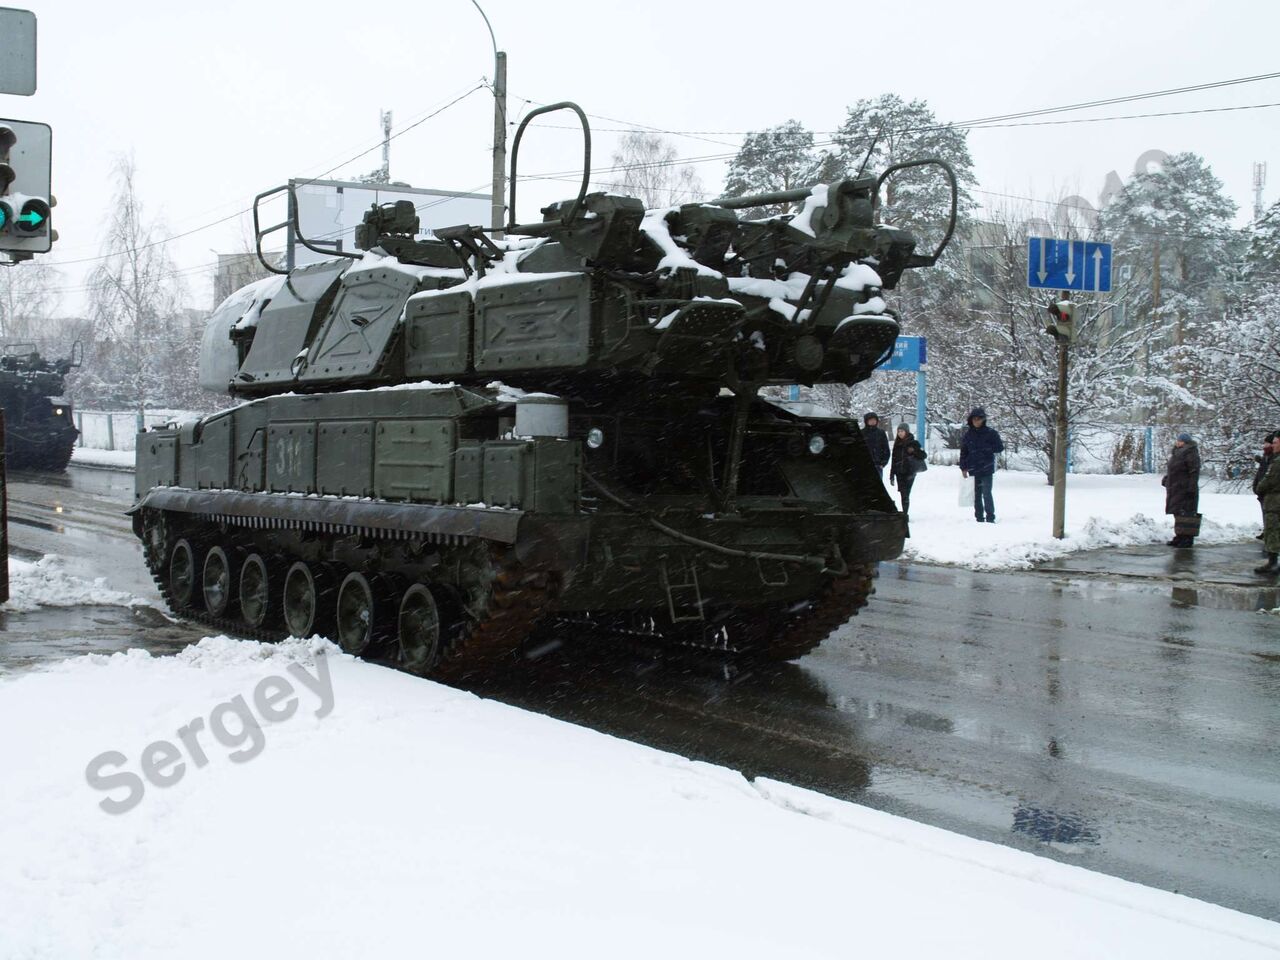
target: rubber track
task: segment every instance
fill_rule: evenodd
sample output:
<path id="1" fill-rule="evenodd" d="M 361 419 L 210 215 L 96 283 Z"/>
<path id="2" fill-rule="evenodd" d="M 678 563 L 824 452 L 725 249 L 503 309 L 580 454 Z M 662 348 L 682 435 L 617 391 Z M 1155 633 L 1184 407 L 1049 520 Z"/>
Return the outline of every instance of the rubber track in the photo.
<path id="1" fill-rule="evenodd" d="M 832 581 L 826 593 L 815 601 L 811 609 L 793 618 L 784 631 L 764 652 L 772 660 L 794 660 L 813 650 L 866 606 L 874 592 L 874 581 L 878 573 L 877 564 L 852 566 L 850 576 Z"/>
<path id="2" fill-rule="evenodd" d="M 710 643 L 691 640 L 677 632 L 668 636 L 658 631 L 621 629 L 570 614 L 553 617 L 553 623 L 565 629 L 587 630 L 600 637 L 650 653 L 664 649 L 693 654 L 707 654 L 723 657 L 757 657 L 777 661 L 794 660 L 813 650 L 866 606 L 874 592 L 874 581 L 878 574 L 877 564 L 852 565 L 849 576 L 830 581 L 809 609 L 793 615 L 779 627 L 779 633 L 763 645 L 728 647 L 718 642 Z"/>
<path id="3" fill-rule="evenodd" d="M 456 633 L 431 675 L 451 678 L 493 668 L 514 657 L 536 624 L 547 613 L 558 587 L 558 577 L 545 571 L 526 571 L 511 552 L 490 544 L 490 559 L 496 570 L 490 584 L 484 610 L 479 617 L 468 616 L 464 629 Z M 282 629 L 254 628 L 237 617 L 213 617 L 208 611 L 177 604 L 169 590 L 166 563 L 154 556 L 149 537 L 143 533 L 144 558 L 160 593 L 169 609 L 176 615 L 233 635 L 268 642 L 279 642 L 289 635 Z M 166 537 L 166 558 L 171 547 L 171 538 Z M 381 661 L 398 667 L 394 657 Z M 195 515 L 184 515 L 184 519 L 202 519 Z"/>

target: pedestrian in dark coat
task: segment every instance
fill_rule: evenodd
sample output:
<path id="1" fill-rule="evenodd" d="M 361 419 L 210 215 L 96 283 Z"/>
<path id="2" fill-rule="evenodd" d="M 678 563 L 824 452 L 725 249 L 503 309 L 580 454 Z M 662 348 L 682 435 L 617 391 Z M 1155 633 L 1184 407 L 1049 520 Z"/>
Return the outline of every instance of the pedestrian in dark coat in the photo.
<path id="1" fill-rule="evenodd" d="M 1280 575 L 1280 431 L 1276 431 L 1263 453 L 1268 456 L 1265 468 L 1255 487 L 1256 492 L 1261 496 L 1264 515 L 1264 548 L 1267 553 L 1267 562 L 1254 571 L 1259 574 Z"/>
<path id="2" fill-rule="evenodd" d="M 864 426 L 862 434 L 872 460 L 881 472 L 890 460 L 890 449 L 887 435 L 879 426 L 879 416 L 873 412 L 869 412 L 864 417 Z"/>
<path id="3" fill-rule="evenodd" d="M 910 494 L 917 474 L 927 468 L 926 456 L 920 444 L 909 429 L 906 423 L 898 425 L 892 451 L 890 473 L 890 484 L 897 487 L 901 499 L 903 515 L 909 515 Z"/>
<path id="4" fill-rule="evenodd" d="M 1258 467 L 1252 485 L 1253 491 L 1258 498 L 1261 506 L 1264 497 L 1259 491 L 1259 485 L 1270 464 L 1274 458 L 1273 454 L 1269 452 L 1272 448 L 1272 444 L 1277 435 L 1274 431 L 1264 438 L 1261 456 L 1255 457 Z M 1257 537 L 1261 540 L 1265 538 L 1265 532 Z"/>
<path id="5" fill-rule="evenodd" d="M 975 481 L 974 494 L 975 519 L 979 522 L 996 522 L 993 497 L 993 479 L 997 465 L 995 457 L 1005 449 L 999 432 L 987 425 L 985 410 L 976 406 L 969 415 L 967 428 L 961 438 L 959 466 L 964 477 L 973 476 Z"/>
<path id="6" fill-rule="evenodd" d="M 1174 449 L 1170 457 L 1162 483 L 1166 488 L 1166 499 L 1165 512 L 1174 516 L 1175 535 L 1168 545 L 1179 548 L 1193 547 L 1195 537 L 1199 535 L 1200 515 L 1198 511 L 1199 477 L 1201 462 L 1197 445 L 1189 433 L 1178 434 Z"/>

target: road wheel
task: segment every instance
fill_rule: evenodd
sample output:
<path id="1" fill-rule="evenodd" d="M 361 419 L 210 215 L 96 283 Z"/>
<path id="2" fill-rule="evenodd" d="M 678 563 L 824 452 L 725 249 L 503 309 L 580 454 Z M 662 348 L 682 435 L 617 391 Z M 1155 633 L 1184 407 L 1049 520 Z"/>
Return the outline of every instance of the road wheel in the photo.
<path id="1" fill-rule="evenodd" d="M 321 564 L 309 564 L 303 561 L 297 561 L 289 568 L 284 580 L 282 605 L 285 622 L 291 636 L 305 638 L 318 634 L 327 636 L 330 632 L 332 605 L 327 601 L 332 594 L 332 574 Z"/>
<path id="2" fill-rule="evenodd" d="M 266 562 L 260 554 L 254 553 L 245 559 L 241 569 L 238 586 L 240 610 L 244 621 L 250 626 L 256 628 L 266 627 L 278 619 L 278 605 L 272 601 L 271 590 L 271 580 Z"/>
<path id="3" fill-rule="evenodd" d="M 384 600 L 377 596 L 369 580 L 360 572 L 351 572 L 343 580 L 338 591 L 336 605 L 336 638 L 343 651 L 357 656 L 364 653 L 379 633 L 379 626 L 385 619 L 383 614 Z"/>
<path id="4" fill-rule="evenodd" d="M 442 648 L 442 621 L 440 607 L 432 591 L 424 584 L 414 584 L 406 590 L 401 601 L 397 620 L 398 666 L 407 672 L 422 676 L 427 675 L 440 660 Z"/>
<path id="5" fill-rule="evenodd" d="M 225 551 L 220 546 L 214 546 L 208 552 L 203 563 L 202 592 L 205 605 L 209 613 L 215 617 L 223 617 L 231 606 L 234 581 L 232 575 L 231 563 Z"/>
<path id="6" fill-rule="evenodd" d="M 195 552 L 190 542 L 184 538 L 175 543 L 170 555 L 168 574 L 168 585 L 174 604 L 180 608 L 191 607 L 196 594 L 196 565 Z"/>

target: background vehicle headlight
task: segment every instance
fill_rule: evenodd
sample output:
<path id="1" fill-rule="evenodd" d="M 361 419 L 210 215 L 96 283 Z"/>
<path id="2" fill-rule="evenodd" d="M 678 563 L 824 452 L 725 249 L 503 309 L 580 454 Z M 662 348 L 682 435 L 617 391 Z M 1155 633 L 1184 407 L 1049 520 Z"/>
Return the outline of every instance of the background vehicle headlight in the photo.
<path id="1" fill-rule="evenodd" d="M 604 444 L 605 438 L 603 430 L 597 427 L 593 427 L 588 432 L 586 436 L 586 444 L 591 449 L 598 449 Z"/>
<path id="2" fill-rule="evenodd" d="M 819 434 L 813 434 L 808 441 L 808 448 L 811 454 L 815 455 L 819 455 L 825 450 L 826 444 L 825 438 Z"/>

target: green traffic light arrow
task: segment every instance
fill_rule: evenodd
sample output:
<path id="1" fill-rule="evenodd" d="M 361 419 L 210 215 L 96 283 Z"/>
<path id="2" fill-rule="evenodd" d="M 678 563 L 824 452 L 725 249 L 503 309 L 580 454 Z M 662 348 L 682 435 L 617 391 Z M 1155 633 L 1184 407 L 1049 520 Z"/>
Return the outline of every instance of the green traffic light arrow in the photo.
<path id="1" fill-rule="evenodd" d="M 18 217 L 19 222 L 28 223 L 33 226 L 37 226 L 43 221 L 44 217 L 36 211 L 31 211 Z"/>

